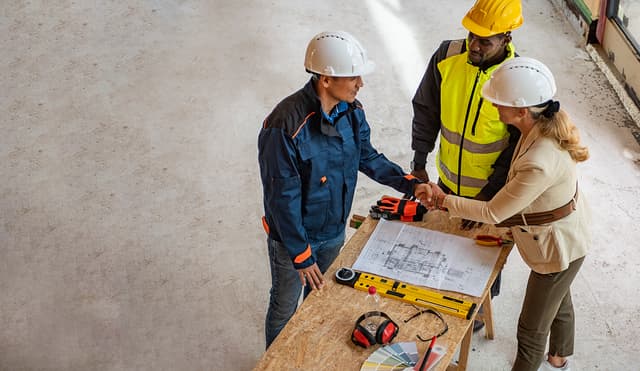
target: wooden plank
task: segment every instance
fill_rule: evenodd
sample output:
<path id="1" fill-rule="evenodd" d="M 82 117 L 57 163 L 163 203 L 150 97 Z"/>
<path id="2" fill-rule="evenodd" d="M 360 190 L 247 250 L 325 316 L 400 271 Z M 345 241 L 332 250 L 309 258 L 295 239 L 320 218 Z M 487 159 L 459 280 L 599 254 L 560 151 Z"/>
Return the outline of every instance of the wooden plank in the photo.
<path id="1" fill-rule="evenodd" d="M 326 273 L 326 286 L 320 291 L 312 292 L 302 304 L 290 321 L 256 365 L 255 370 L 359 370 L 362 364 L 378 346 L 365 349 L 355 345 L 349 340 L 357 318 L 366 310 L 365 301 L 366 294 L 353 288 L 335 283 L 334 274 L 340 267 L 351 267 L 377 224 L 375 220 L 367 218 L 361 225 L 342 250 L 339 256 Z M 419 334 L 426 339 L 438 333 L 441 325 L 437 319 L 428 315 L 422 315 L 405 324 L 404 321 L 417 311 L 413 306 L 396 300 L 381 298 L 380 309 L 389 315 L 399 326 L 399 332 L 394 342 L 416 341 L 420 354 L 426 350 L 428 343 L 419 341 L 415 335 Z M 507 230 L 487 226 L 471 231 L 460 231 L 460 219 L 450 218 L 446 212 L 432 211 L 427 214 L 424 221 L 410 224 L 417 226 L 473 238 L 477 234 L 496 234 Z M 445 370 L 451 361 L 456 350 L 471 327 L 473 319 L 467 320 L 447 315 L 443 315 L 449 327 L 448 333 L 437 339 L 437 344 L 447 347 L 448 353 L 437 366 L 436 370 Z M 482 297 L 474 297 L 446 291 L 441 291 L 448 295 L 481 304 L 487 296 L 491 285 L 487 284 Z M 489 282 L 493 281 L 504 264 L 512 246 L 503 247 L 495 268 L 491 275 Z M 460 358 L 466 363 L 466 354 Z"/>

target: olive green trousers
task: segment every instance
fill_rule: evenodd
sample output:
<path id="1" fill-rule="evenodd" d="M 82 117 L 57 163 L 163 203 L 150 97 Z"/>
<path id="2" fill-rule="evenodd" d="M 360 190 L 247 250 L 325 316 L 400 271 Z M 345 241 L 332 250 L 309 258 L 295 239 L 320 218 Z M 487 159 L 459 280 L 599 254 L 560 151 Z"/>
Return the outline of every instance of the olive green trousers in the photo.
<path id="1" fill-rule="evenodd" d="M 574 312 L 570 291 L 570 287 L 584 261 L 584 257 L 572 262 L 566 270 L 560 272 L 548 274 L 541 274 L 531 271 L 529 278 L 525 296 L 518 324 L 517 337 L 518 343 L 517 354 L 512 371 L 536 371 L 544 359 L 547 337 L 549 337 L 549 354 L 564 357 L 573 355 L 575 329 Z"/>

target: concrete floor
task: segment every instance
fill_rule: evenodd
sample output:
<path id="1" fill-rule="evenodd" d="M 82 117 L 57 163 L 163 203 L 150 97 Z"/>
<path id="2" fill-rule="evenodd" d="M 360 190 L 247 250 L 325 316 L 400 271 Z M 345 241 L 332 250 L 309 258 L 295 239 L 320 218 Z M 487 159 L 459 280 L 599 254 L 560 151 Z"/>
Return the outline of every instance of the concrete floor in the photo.
<path id="1" fill-rule="evenodd" d="M 431 54 L 442 39 L 465 37 L 460 20 L 473 1 L 245 1 L 120 1 L 37 1 L 0 3 L 0 120 L 0 370 L 251 370 L 264 350 L 263 321 L 271 283 L 261 222 L 262 208 L 255 142 L 261 122 L 279 100 L 303 85 L 308 77 L 302 65 L 306 43 L 315 33 L 332 28 L 354 32 L 377 63 L 377 72 L 367 77 L 361 95 L 378 149 L 407 169 L 410 159 L 411 98 Z M 639 130 L 574 31 L 551 1 L 523 0 L 525 25 L 513 34 L 519 54 L 541 58 L 557 76 L 561 105 L 573 116 L 593 157 L 579 167 L 581 187 L 594 209 L 593 247 L 573 288 L 577 319 L 575 359 L 580 370 L 637 370 L 640 350 L 638 343 L 640 239 L 640 147 L 632 135 Z M 504 270 L 502 294 L 495 299 L 496 340 L 488 341 L 476 335 L 470 361 L 470 370 L 508 370 L 516 349 L 515 327 L 528 271 L 515 251 Z M 364 213 L 381 194 L 393 191 L 361 178 L 353 212 Z"/>

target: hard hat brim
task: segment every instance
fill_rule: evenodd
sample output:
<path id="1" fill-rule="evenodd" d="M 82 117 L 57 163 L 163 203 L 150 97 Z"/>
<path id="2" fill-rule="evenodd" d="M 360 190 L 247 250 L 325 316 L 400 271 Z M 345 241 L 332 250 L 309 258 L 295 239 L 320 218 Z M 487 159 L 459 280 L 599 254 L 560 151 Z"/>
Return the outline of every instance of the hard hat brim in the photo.
<path id="1" fill-rule="evenodd" d="M 462 20 L 462 25 L 470 32 L 477 36 L 482 37 L 490 37 L 504 32 L 495 32 L 491 30 L 480 25 L 472 20 L 469 16 L 465 16 Z"/>
<path id="2" fill-rule="evenodd" d="M 499 100 L 497 97 L 496 91 L 493 89 L 489 79 L 483 86 L 481 90 L 481 96 L 486 100 L 494 104 L 510 107 L 515 107 L 512 103 L 504 101 Z"/>
<path id="3" fill-rule="evenodd" d="M 307 72 L 311 73 L 315 73 L 320 75 L 334 77 L 350 77 L 363 76 L 372 73 L 375 69 L 375 62 L 368 60 L 366 63 L 350 73 L 339 73 L 327 71 L 319 71 L 307 68 Z"/>
<path id="4" fill-rule="evenodd" d="M 359 70 L 360 73 L 356 75 L 351 75 L 354 76 L 359 76 L 366 75 L 372 73 L 375 69 L 375 64 L 373 61 L 369 60 L 367 60 L 367 61 Z"/>

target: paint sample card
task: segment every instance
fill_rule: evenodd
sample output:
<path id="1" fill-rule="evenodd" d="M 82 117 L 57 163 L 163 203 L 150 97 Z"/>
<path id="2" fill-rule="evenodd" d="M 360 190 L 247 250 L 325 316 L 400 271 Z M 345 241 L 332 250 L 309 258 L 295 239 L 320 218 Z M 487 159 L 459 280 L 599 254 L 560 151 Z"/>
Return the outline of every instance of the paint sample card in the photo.
<path id="1" fill-rule="evenodd" d="M 379 348 L 371 354 L 363 364 L 361 368 L 362 371 L 398 371 L 411 370 L 416 363 L 418 359 L 417 347 L 415 342 L 404 342 L 387 345 Z"/>

